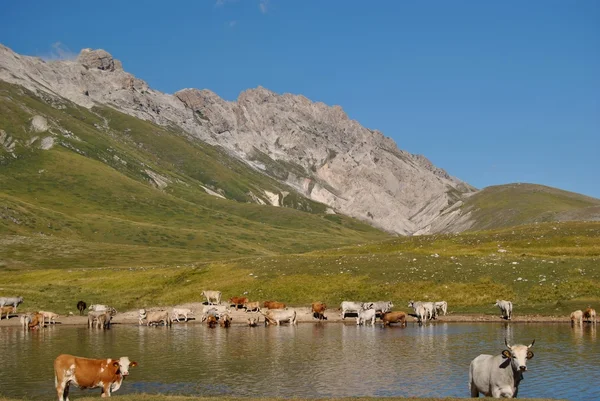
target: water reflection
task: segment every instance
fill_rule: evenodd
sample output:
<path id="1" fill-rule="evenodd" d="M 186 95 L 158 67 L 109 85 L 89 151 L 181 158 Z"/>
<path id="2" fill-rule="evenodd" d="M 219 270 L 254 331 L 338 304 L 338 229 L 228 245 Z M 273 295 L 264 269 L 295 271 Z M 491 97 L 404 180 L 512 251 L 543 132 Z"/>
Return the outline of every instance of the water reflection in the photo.
<path id="1" fill-rule="evenodd" d="M 115 357 L 126 355 L 140 363 L 117 394 L 137 392 L 195 395 L 316 398 L 370 396 L 466 397 L 469 361 L 481 353 L 495 354 L 503 351 L 505 338 L 512 344 L 529 343 L 535 338 L 535 356 L 520 388 L 520 397 L 546 397 L 579 400 L 599 399 L 600 393 L 596 384 L 600 379 L 600 360 L 595 325 L 585 325 L 577 327 L 561 324 L 518 324 L 505 322 L 496 324 L 485 323 L 479 324 L 441 323 L 388 328 L 337 324 L 301 324 L 297 326 L 239 327 L 210 329 L 203 325 L 175 325 L 172 329 L 117 325 L 107 331 L 58 326 L 35 332 L 27 332 L 14 328 L 0 328 L 0 376 L 4 379 L 0 394 L 13 397 L 44 398 L 53 390 L 52 362 L 59 353 L 68 353 L 90 357 Z"/>

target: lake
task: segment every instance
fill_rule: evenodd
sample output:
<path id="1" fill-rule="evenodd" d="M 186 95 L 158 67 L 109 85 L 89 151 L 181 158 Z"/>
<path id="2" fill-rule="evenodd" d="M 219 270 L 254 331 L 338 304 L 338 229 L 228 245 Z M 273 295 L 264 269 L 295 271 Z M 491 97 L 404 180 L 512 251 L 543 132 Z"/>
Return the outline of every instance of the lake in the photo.
<path id="1" fill-rule="evenodd" d="M 36 399 L 55 399 L 53 361 L 61 352 L 94 358 L 127 356 L 138 363 L 116 395 L 136 392 L 212 396 L 216 395 L 314 398 L 367 396 L 468 397 L 468 372 L 470 360 L 482 353 L 498 354 L 503 350 L 505 337 L 512 343 L 528 344 L 535 338 L 534 358 L 528 361 L 528 370 L 520 386 L 519 397 L 562 398 L 573 400 L 600 399 L 600 356 L 596 326 L 573 327 L 563 323 L 441 323 L 388 328 L 329 323 L 325 324 L 300 324 L 296 327 L 289 326 L 210 328 L 196 324 L 175 325 L 171 328 L 119 325 L 105 331 L 57 325 L 40 331 L 25 332 L 17 328 L 0 328 L 0 395 Z M 100 394 L 100 389 L 81 391 L 72 387 L 71 398 Z"/>

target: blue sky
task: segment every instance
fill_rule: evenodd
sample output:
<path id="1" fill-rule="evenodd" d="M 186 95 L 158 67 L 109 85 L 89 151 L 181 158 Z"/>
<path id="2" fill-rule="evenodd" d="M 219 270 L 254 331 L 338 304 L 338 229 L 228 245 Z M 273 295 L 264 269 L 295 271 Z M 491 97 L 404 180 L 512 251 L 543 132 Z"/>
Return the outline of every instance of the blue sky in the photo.
<path id="1" fill-rule="evenodd" d="M 292 0 L 118 1 L 51 1 L 5 0 L 0 3 L 0 42 L 20 53 L 45 57 L 69 56 L 86 47 L 103 48 L 122 61 L 126 70 L 147 81 L 153 88 L 170 93 L 186 87 L 209 88 L 227 100 L 235 100 L 241 91 L 260 85 L 277 92 L 302 94 L 313 100 L 342 106 L 351 118 L 394 139 L 402 150 L 422 154 L 451 174 L 478 187 L 514 182 L 533 182 L 600 197 L 600 1 L 412 1 Z"/>

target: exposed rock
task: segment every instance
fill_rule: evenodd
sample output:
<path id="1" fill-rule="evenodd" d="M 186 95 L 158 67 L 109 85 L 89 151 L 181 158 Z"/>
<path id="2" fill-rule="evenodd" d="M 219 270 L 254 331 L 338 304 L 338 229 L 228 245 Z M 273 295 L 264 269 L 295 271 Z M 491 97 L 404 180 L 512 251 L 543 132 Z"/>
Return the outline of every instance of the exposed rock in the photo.
<path id="1" fill-rule="evenodd" d="M 40 149 L 44 150 L 48 150 L 52 148 L 54 145 L 54 138 L 52 137 L 46 137 L 42 139 L 40 145 Z"/>
<path id="2" fill-rule="evenodd" d="M 144 169 L 145 173 L 147 174 L 150 179 L 151 183 L 155 186 L 160 189 L 162 189 L 166 188 L 171 181 L 170 179 L 159 174 L 151 170 L 147 169 Z"/>
<path id="3" fill-rule="evenodd" d="M 122 65 L 120 61 L 114 60 L 111 54 L 102 49 L 94 50 L 88 48 L 81 51 L 77 58 L 77 62 L 88 68 L 96 68 L 101 70 L 108 71 L 123 70 Z"/>
<path id="4" fill-rule="evenodd" d="M 48 123 L 45 117 L 39 115 L 35 115 L 32 119 L 30 127 L 32 132 L 44 132 L 48 130 Z"/>

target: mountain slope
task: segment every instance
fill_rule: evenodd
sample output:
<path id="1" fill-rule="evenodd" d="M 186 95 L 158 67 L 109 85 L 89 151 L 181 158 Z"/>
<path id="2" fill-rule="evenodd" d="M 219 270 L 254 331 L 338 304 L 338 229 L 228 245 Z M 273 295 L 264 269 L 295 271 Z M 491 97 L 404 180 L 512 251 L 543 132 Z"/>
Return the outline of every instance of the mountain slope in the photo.
<path id="1" fill-rule="evenodd" d="M 213 146 L 190 140 L 185 133 L 151 124 L 102 106 L 88 110 L 56 97 L 43 99 L 20 87 L 0 82 L 0 227 L 0 235 L 7 246 L 0 247 L 0 258 L 5 266 L 52 265 L 59 263 L 66 267 L 79 263 L 94 265 L 94 250 L 100 250 L 96 256 L 112 258 L 118 263 L 140 262 L 152 256 L 167 260 L 161 253 L 172 253 L 176 249 L 189 255 L 189 261 L 248 255 L 269 255 L 332 247 L 387 237 L 384 233 L 345 216 L 332 214 L 326 206 L 294 194 L 292 189 L 257 172 Z M 138 260 L 130 255 L 149 254 Z M 270 206 L 271 202 L 287 207 Z"/>
<path id="2" fill-rule="evenodd" d="M 349 119 L 339 106 L 330 107 L 292 94 L 278 95 L 261 87 L 243 92 L 236 102 L 226 102 L 208 90 L 185 89 L 172 96 L 152 90 L 146 83 L 125 72 L 120 62 L 104 51 L 84 49 L 76 61 L 55 61 L 49 62 L 17 54 L 0 45 L 0 79 L 20 85 L 47 97 L 64 97 L 86 108 L 109 106 L 125 113 L 165 127 L 176 127 L 197 141 L 217 146 L 261 172 L 292 188 L 299 194 L 327 205 L 335 210 L 391 232 L 410 234 L 429 226 L 443 210 L 453 205 L 462 193 L 472 193 L 474 189 L 431 164 L 426 158 L 400 150 L 392 140 Z"/>
<path id="3" fill-rule="evenodd" d="M 468 197 L 447 210 L 434 224 L 433 231 L 440 232 L 458 232 L 468 230 L 486 230 L 527 224 L 557 221 L 600 221 L 600 199 L 541 185 L 521 183 L 488 187 Z"/>

